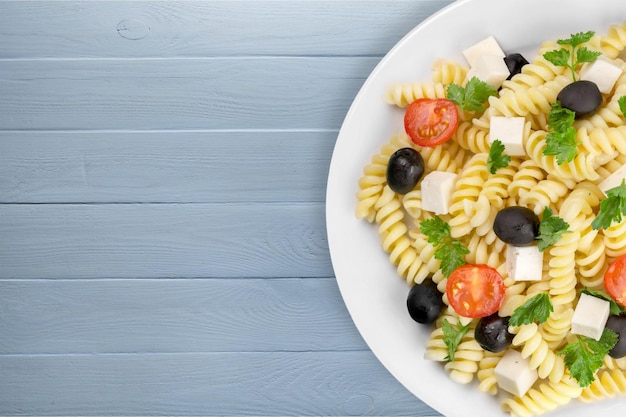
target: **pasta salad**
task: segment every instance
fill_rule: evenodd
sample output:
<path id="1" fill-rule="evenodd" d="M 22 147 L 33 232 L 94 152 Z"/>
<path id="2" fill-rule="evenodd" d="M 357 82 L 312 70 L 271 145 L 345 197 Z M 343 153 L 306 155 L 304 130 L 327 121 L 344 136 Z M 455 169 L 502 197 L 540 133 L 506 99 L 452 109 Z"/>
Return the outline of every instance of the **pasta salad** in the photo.
<path id="1" fill-rule="evenodd" d="M 581 32 L 564 39 L 545 40 L 534 58 L 503 52 L 493 36 L 464 51 L 466 63 L 441 59 L 433 62 L 430 81 L 390 84 L 384 99 L 391 105 L 405 109 L 404 130 L 391 137 L 363 168 L 356 197 L 355 217 L 376 225 L 385 252 L 408 288 L 407 309 L 414 321 L 432 327 L 424 358 L 439 362 L 452 380 L 462 384 L 477 382 L 478 390 L 491 395 L 502 393 L 502 407 L 513 416 L 534 416 L 576 400 L 589 402 L 626 394 L 626 234 L 626 102 L 626 23 L 612 26 L 604 33 Z"/>

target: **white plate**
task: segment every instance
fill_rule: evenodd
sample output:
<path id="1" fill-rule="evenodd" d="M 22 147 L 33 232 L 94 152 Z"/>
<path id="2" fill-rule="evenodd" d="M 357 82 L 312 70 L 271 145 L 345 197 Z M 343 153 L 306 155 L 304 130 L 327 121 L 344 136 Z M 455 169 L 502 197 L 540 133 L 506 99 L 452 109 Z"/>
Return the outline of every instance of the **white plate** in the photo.
<path id="1" fill-rule="evenodd" d="M 479 410 L 482 417 L 504 417 L 499 400 L 478 391 L 475 385 L 464 386 L 451 382 L 440 364 L 422 359 L 428 330 L 415 325 L 406 312 L 407 285 L 396 273 L 382 249 L 375 227 L 363 220 L 356 220 L 354 214 L 357 186 L 363 167 L 389 138 L 401 129 L 403 113 L 386 104 L 381 97 L 389 83 L 399 81 L 430 80 L 430 64 L 439 57 L 461 60 L 463 49 L 490 35 L 494 35 L 506 52 L 533 53 L 541 41 L 566 37 L 573 33 L 590 30 L 602 33 L 609 25 L 626 21 L 626 3 L 621 0 L 461 0 L 451 4 L 423 22 L 408 34 L 385 56 L 367 79 L 348 112 L 337 139 L 329 171 L 326 206 L 327 228 L 331 258 L 341 293 L 352 318 L 365 341 L 384 366 L 411 392 L 439 412 L 449 417 L 475 415 L 471 410 Z M 626 399 L 596 402 L 587 406 L 577 401 L 546 415 L 571 417 L 593 415 L 618 415 L 626 404 Z"/>

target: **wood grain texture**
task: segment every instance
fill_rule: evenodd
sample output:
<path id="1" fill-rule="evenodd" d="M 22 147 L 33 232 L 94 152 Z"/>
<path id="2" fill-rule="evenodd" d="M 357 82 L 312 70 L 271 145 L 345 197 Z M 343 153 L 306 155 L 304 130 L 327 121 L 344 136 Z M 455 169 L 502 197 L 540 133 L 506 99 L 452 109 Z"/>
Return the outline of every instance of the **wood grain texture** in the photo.
<path id="1" fill-rule="evenodd" d="M 89 354 L 134 352 L 139 353 L 317 351 L 346 351 L 367 349 L 345 309 L 334 278 L 234 279 L 215 279 L 33 280 L 0 280 L 0 354 Z"/>
<path id="2" fill-rule="evenodd" d="M 0 51 L 0 58 L 81 57 L 155 57 L 252 56 L 264 55 L 295 56 L 344 56 L 383 55 L 403 36 L 416 25 L 435 11 L 452 2 L 448 0 L 387 0 L 347 1 L 323 0 L 271 1 L 181 1 L 176 3 L 147 1 L 97 1 L 81 2 L 31 1 L 3 2 L 0 23 L 5 41 Z"/>
<path id="3" fill-rule="evenodd" d="M 197 278 L 223 277 L 227 278 L 248 277 L 326 277 L 333 276 L 326 236 L 323 204 L 315 203 L 291 204 L 155 204 L 56 205 L 46 204 L 24 205 L 0 205 L 0 278 L 140 278 L 174 277 Z"/>
<path id="4" fill-rule="evenodd" d="M 0 202 L 7 203 L 159 203 L 298 202 L 324 202 L 328 169 L 333 148 L 338 132 L 330 131 L 129 131 L 119 132 L 68 131 L 62 132 L 0 131 Z"/>
<path id="5" fill-rule="evenodd" d="M 279 57 L 270 59 L 250 57 L 232 58 L 215 57 L 203 59 L 84 60 L 4 61 L 0 67 L 0 90 L 4 94 L 0 104 L 0 126 L 5 130 L 82 130 L 105 129 L 109 130 L 196 129 L 338 129 L 353 99 L 379 58 Z"/>
<path id="6" fill-rule="evenodd" d="M 397 41 L 426 17 L 449 4 L 451 0 L 280 0 L 132 1 L 0 0 L 0 301 L 0 416 L 221 416 L 440 416 L 398 383 L 369 351 L 352 323 L 335 282 L 326 239 L 324 212 L 325 183 L 333 145 L 348 107 L 371 70 Z"/>
<path id="7" fill-rule="evenodd" d="M 376 361 L 370 351 L 354 352 L 296 352 L 177 354 L 71 355 L 40 355 L 0 356 L 0 393 L 0 414 L 4 416 L 21 415 L 59 416 L 64 415 L 100 416 L 104 415 L 251 416 L 343 416 L 351 415 L 392 416 L 429 416 L 436 415 L 404 389 L 397 388 L 391 375 Z M 38 379 L 38 391 L 31 391 L 32 381 Z"/>

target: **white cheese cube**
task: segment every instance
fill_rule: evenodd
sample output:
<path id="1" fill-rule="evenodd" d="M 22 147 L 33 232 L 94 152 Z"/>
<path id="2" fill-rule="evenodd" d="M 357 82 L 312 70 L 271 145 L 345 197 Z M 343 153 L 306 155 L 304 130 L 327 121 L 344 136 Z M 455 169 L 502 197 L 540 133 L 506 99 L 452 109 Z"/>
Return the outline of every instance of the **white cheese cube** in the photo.
<path id="1" fill-rule="evenodd" d="M 626 180 L 626 165 L 622 165 L 622 166 L 610 175 L 604 180 L 600 183 L 598 185 L 601 191 L 605 193 L 609 190 L 616 187 L 620 186 L 623 180 Z"/>
<path id="2" fill-rule="evenodd" d="M 573 334 L 577 334 L 589 337 L 599 341 L 610 313 L 610 302 L 587 294 L 581 293 L 579 300 L 572 317 L 571 330 Z"/>
<path id="3" fill-rule="evenodd" d="M 476 77 L 481 80 L 490 85 L 495 89 L 500 88 L 502 84 L 510 74 L 510 72 L 502 57 L 497 55 L 482 55 L 476 59 L 476 62 L 470 68 L 467 74 L 467 80 Z"/>
<path id="4" fill-rule="evenodd" d="M 423 178 L 421 183 L 422 199 L 422 209 L 437 214 L 448 214 L 450 206 L 450 202 L 454 185 L 458 174 L 441 171 L 432 171 Z"/>
<path id="5" fill-rule="evenodd" d="M 502 389 L 520 397 L 524 395 L 532 386 L 538 378 L 538 374 L 536 370 L 531 369 L 529 363 L 529 359 L 524 359 L 518 351 L 511 349 L 505 353 L 496 366 L 494 370 L 497 383 Z"/>
<path id="6" fill-rule="evenodd" d="M 593 62 L 585 64 L 580 71 L 580 79 L 594 82 L 598 87 L 601 93 L 605 94 L 609 94 L 612 90 L 617 80 L 622 75 L 622 68 L 617 62 L 601 56 Z"/>
<path id="7" fill-rule="evenodd" d="M 505 153 L 510 156 L 525 156 L 526 154 L 523 143 L 524 138 L 525 118 L 523 117 L 515 117 L 493 116 L 490 120 L 490 125 L 489 142 L 492 143 L 497 139 L 501 141 L 505 148 Z"/>
<path id="8" fill-rule="evenodd" d="M 543 252 L 539 251 L 538 247 L 535 245 L 523 247 L 519 247 L 511 245 L 507 245 L 505 256 L 506 260 L 505 264 L 508 275 L 515 281 L 536 281 L 542 279 L 543 265 Z"/>
<path id="9" fill-rule="evenodd" d="M 500 58 L 504 58 L 505 54 L 496 40 L 493 36 L 489 36 L 481 41 L 466 49 L 462 51 L 463 54 L 470 66 L 474 66 L 478 58 L 484 55 L 490 55 L 499 56 Z"/>

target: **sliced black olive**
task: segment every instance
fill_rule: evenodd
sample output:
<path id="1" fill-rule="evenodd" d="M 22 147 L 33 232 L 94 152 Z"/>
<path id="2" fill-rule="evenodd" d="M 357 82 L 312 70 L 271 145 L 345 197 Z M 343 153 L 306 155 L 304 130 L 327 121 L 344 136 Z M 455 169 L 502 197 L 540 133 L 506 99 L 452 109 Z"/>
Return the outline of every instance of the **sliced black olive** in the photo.
<path id="1" fill-rule="evenodd" d="M 419 152 L 412 148 L 406 147 L 398 150 L 390 157 L 387 168 L 386 176 L 389 187 L 395 192 L 399 194 L 405 194 L 412 190 L 421 178 L 424 172 L 424 161 Z"/>
<path id="2" fill-rule="evenodd" d="M 501 352 L 511 345 L 514 335 L 508 331 L 508 327 L 509 317 L 499 317 L 497 312 L 491 315 L 480 319 L 475 330 L 475 339 L 483 349 L 492 352 Z"/>
<path id="3" fill-rule="evenodd" d="M 494 231 L 497 237 L 504 242 L 516 246 L 528 246 L 534 243 L 539 233 L 539 227 L 540 221 L 537 215 L 533 211 L 526 207 L 518 206 L 511 206 L 500 210 L 496 215 L 493 226 Z"/>
<path id="4" fill-rule="evenodd" d="M 594 82 L 585 80 L 578 80 L 568 85 L 561 90 L 557 96 L 557 100 L 561 103 L 561 106 L 575 112 L 575 119 L 583 118 L 592 115 L 601 105 L 603 99 L 598 87 Z"/>
<path id="5" fill-rule="evenodd" d="M 520 53 L 512 53 L 505 56 L 504 60 L 510 73 L 506 80 L 511 79 L 515 74 L 521 73 L 522 67 L 529 63 Z"/>
<path id="6" fill-rule="evenodd" d="M 621 315 L 611 315 L 608 319 L 605 327 L 610 329 L 617 333 L 618 337 L 618 342 L 612 349 L 609 353 L 610 356 L 617 359 L 626 356 L 626 316 L 619 314 Z"/>
<path id="7" fill-rule="evenodd" d="M 429 324 L 435 321 L 439 315 L 444 305 L 441 294 L 434 283 L 427 279 L 423 283 L 414 285 L 410 290 L 407 297 L 407 309 L 412 319 L 417 322 L 423 324 Z"/>

